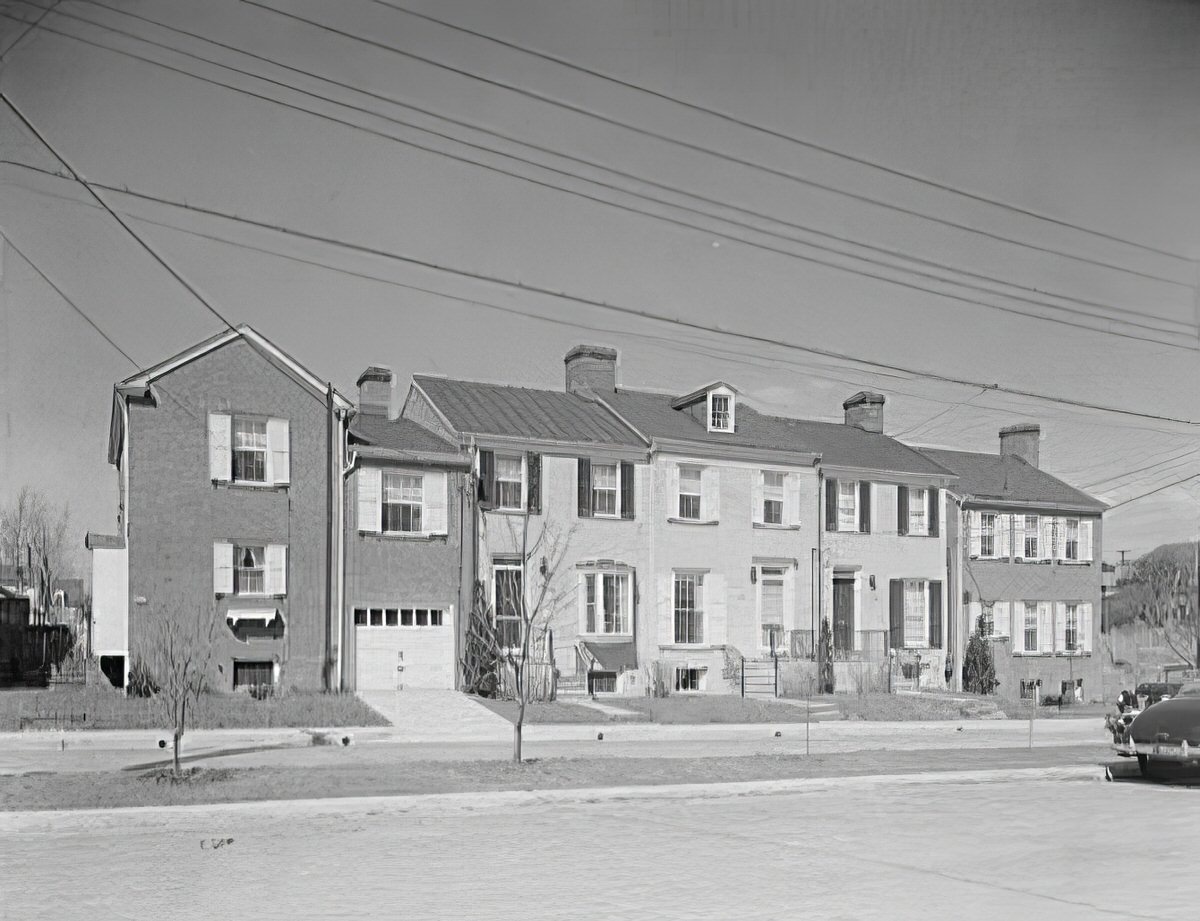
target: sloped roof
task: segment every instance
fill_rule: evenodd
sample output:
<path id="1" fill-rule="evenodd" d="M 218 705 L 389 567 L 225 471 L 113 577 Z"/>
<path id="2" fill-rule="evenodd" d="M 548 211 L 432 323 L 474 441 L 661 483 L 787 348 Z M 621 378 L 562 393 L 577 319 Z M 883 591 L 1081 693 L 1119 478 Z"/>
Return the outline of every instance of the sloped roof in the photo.
<path id="1" fill-rule="evenodd" d="M 413 380 L 457 431 L 465 434 L 505 436 L 566 443 L 583 443 L 645 447 L 644 442 L 597 402 L 573 393 L 473 382 L 414 374 Z"/>
<path id="2" fill-rule="evenodd" d="M 402 418 L 391 419 L 381 415 L 359 413 L 351 421 L 349 432 L 351 444 L 369 446 L 381 449 L 391 455 L 431 460 L 456 459 L 468 464 L 468 459 L 458 446 L 446 440 L 410 419 Z"/>
<path id="3" fill-rule="evenodd" d="M 636 644 L 632 641 L 586 641 L 581 641 L 594 657 L 599 670 L 619 672 L 637 667 Z"/>
<path id="4" fill-rule="evenodd" d="M 867 432 L 854 426 L 762 414 L 742 401 L 736 408 L 736 432 L 710 432 L 705 424 L 690 414 L 672 408 L 672 396 L 642 391 L 620 390 L 613 394 L 604 394 L 602 398 L 623 418 L 648 437 L 818 454 L 825 465 L 856 467 L 889 472 L 947 476 L 949 472 L 917 451 L 886 435 Z"/>
<path id="5" fill-rule="evenodd" d="M 936 449 L 922 449 L 922 453 L 959 475 L 957 491 L 971 498 L 1015 503 L 1031 502 L 1075 506 L 1101 512 L 1108 508 L 1104 503 L 1030 464 L 1018 456 Z"/>

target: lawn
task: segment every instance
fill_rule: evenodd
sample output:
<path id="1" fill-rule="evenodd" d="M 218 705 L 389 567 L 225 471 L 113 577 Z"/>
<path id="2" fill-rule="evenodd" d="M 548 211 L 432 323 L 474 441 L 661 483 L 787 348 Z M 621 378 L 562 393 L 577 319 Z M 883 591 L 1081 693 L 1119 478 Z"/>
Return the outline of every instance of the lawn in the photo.
<path id="1" fill-rule="evenodd" d="M 156 700 L 126 697 L 115 689 L 102 686 L 63 686 L 41 690 L 14 689 L 0 691 L 0 731 L 51 729 L 83 730 L 92 729 L 164 729 L 167 723 Z M 189 729 L 343 727 L 388 725 L 387 720 L 353 695 L 295 691 L 257 700 L 244 693 L 208 693 L 201 695 L 198 705 L 189 711 Z"/>
<path id="2" fill-rule="evenodd" d="M 583 723 L 588 724 L 609 722 L 609 717 L 602 712 L 586 706 L 561 700 L 542 702 L 535 701 L 527 704 L 525 719 L 526 725 L 545 724 Z M 516 701 L 472 697 L 476 702 L 515 724 L 518 708 Z"/>

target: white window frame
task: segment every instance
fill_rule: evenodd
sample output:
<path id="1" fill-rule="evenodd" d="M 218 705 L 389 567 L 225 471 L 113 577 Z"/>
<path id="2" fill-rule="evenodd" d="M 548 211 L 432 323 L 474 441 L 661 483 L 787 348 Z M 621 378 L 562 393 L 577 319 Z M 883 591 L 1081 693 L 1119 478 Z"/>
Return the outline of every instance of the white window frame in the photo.
<path id="1" fill-rule="evenodd" d="M 1064 602 L 1062 609 L 1064 620 L 1063 632 L 1064 640 L 1062 652 L 1073 655 L 1082 651 L 1083 647 L 1081 634 L 1082 630 L 1082 604 L 1072 601 Z M 1074 643 L 1071 642 L 1072 621 L 1074 621 Z"/>
<path id="2" fill-rule="evenodd" d="M 449 607 L 380 606 L 363 606 L 353 608 L 354 627 L 371 627 L 387 629 L 411 629 L 428 628 L 443 629 L 450 626 Z M 359 622 L 361 613 L 365 622 Z"/>
<path id="3" fill-rule="evenodd" d="M 924 648 L 929 646 L 929 617 L 930 613 L 929 590 L 929 582 L 925 580 L 915 580 L 905 579 L 904 584 L 904 610 L 903 643 L 904 648 Z M 915 616 L 920 616 L 920 628 L 915 640 L 910 638 L 910 625 L 915 624 Z M 914 598 L 919 598 L 922 609 L 918 612 L 911 611 L 910 604 Z"/>
<path id="4" fill-rule="evenodd" d="M 592 517 L 609 518 L 621 518 L 621 464 L 617 462 L 600 462 L 592 461 L 590 467 Z M 597 472 L 602 470 L 612 470 L 612 486 L 597 486 Z M 599 511 L 599 500 L 601 493 L 611 498 L 612 511 Z"/>
<path id="5" fill-rule="evenodd" d="M 525 510 L 527 473 L 526 468 L 526 457 L 522 454 L 506 454 L 499 452 L 494 452 L 493 457 L 496 488 L 495 509 L 501 511 L 510 511 L 520 512 Z M 504 504 L 502 500 L 503 491 L 501 484 L 512 484 L 517 483 L 517 497 L 515 505 Z M 516 480 L 509 478 L 501 478 L 501 461 L 514 462 L 519 466 L 519 474 Z"/>
<path id="6" fill-rule="evenodd" d="M 498 602 L 499 572 L 516 572 L 519 577 L 519 590 L 523 598 L 526 589 L 524 582 L 524 567 L 520 561 L 498 561 L 493 561 L 492 570 L 491 598 L 494 624 L 499 635 L 500 620 L 517 623 L 517 638 L 519 642 L 523 621 L 519 608 L 515 617 L 509 616 L 501 617 Z M 517 648 L 501 645 L 501 649 Z"/>
<path id="7" fill-rule="evenodd" d="M 234 596 L 262 597 L 267 595 L 267 576 L 266 545 L 234 544 Z M 247 591 L 242 587 L 243 572 L 256 573 L 262 587 L 257 591 Z M 246 555 L 250 553 L 256 565 L 248 568 L 243 565 Z"/>
<path id="8" fill-rule="evenodd" d="M 786 504 L 787 474 L 781 471 L 769 470 L 762 470 L 760 474 L 760 479 L 762 495 L 762 507 L 760 511 L 762 523 L 774 526 L 785 526 Z M 778 510 L 778 521 L 772 521 L 768 514 L 768 506 L 772 503 L 777 504 Z M 778 478 L 778 485 L 769 485 L 768 478 Z"/>
<path id="9" fill-rule="evenodd" d="M 860 485 L 858 480 L 836 480 L 838 492 L 837 499 L 837 531 L 842 532 L 859 532 L 859 515 Z M 848 494 L 851 500 L 849 509 L 843 504 L 843 500 Z"/>
<path id="10" fill-rule="evenodd" d="M 999 557 L 1000 532 L 1000 514 L 996 512 L 982 511 L 979 514 L 980 559 L 995 559 Z M 985 552 L 985 539 L 992 539 L 991 552 Z M 991 527 L 989 533 L 986 522 L 991 518 Z"/>
<path id="11" fill-rule="evenodd" d="M 393 534 L 423 533 L 426 529 L 424 518 L 425 495 L 424 490 L 424 476 L 416 473 L 383 471 L 381 475 L 381 533 Z M 388 528 L 388 505 L 399 507 L 400 528 Z M 415 520 L 417 527 L 403 527 L 404 507 L 409 508 L 409 518 L 410 524 Z M 414 501 L 411 495 L 412 486 L 403 482 L 416 480 L 417 497 Z M 389 490 L 394 490 L 397 497 L 394 501 L 389 501 Z M 394 485 L 390 485 L 388 480 L 397 481 Z M 409 496 L 405 497 L 406 490 L 410 492 Z"/>
<path id="12" fill-rule="evenodd" d="M 703 574 L 686 571 L 675 571 L 672 577 L 672 637 L 675 645 L 704 645 L 705 621 L 703 603 Z M 691 586 L 691 605 L 690 609 L 680 607 L 680 584 L 687 584 Z M 689 622 L 692 627 L 691 631 L 684 630 L 681 639 L 680 622 L 680 612 L 690 610 Z"/>
<path id="13" fill-rule="evenodd" d="M 929 536 L 928 489 L 921 487 L 900 487 L 908 489 L 908 511 L 907 534 L 911 536 Z"/>
<path id="14" fill-rule="evenodd" d="M 1022 550 L 1023 559 L 1036 560 L 1041 558 L 1041 540 L 1040 536 L 1041 516 L 1025 514 L 1024 519 L 1024 538 Z M 1032 546 L 1033 553 L 1029 553 Z"/>
<path id="15" fill-rule="evenodd" d="M 707 676 L 708 668 L 704 666 L 681 665 L 676 665 L 674 670 L 675 674 L 674 687 L 675 693 L 698 693 L 707 690 Z M 687 676 L 686 681 L 681 682 L 681 674 Z"/>
<path id="16" fill-rule="evenodd" d="M 1062 532 L 1063 560 L 1072 563 L 1080 561 L 1081 538 L 1081 524 L 1079 518 L 1061 518 Z M 1072 529 L 1075 533 L 1072 540 Z"/>
<path id="17" fill-rule="evenodd" d="M 691 464 L 678 464 L 679 479 L 676 511 L 680 520 L 687 521 L 702 521 L 703 507 L 703 466 Z M 695 496 L 695 515 L 685 515 L 683 509 L 683 499 L 685 497 Z M 695 492 L 685 491 L 685 473 L 695 472 Z"/>
<path id="18" fill-rule="evenodd" d="M 1035 655 L 1040 654 L 1041 637 L 1040 632 L 1040 612 L 1038 603 L 1033 601 L 1021 601 L 1021 630 L 1021 645 L 1020 652 L 1025 655 Z M 1029 634 L 1032 627 L 1034 641 L 1032 650 L 1029 647 Z"/>
<path id="19" fill-rule="evenodd" d="M 771 625 L 778 626 L 779 640 L 774 647 L 778 652 L 782 647 L 786 615 L 787 583 L 789 572 L 788 567 L 780 566 L 762 565 L 757 567 L 756 604 L 758 618 L 760 650 L 771 650 L 771 645 L 765 634 L 766 628 Z M 779 603 L 778 620 L 766 621 L 763 600 L 764 588 L 768 584 L 779 584 Z"/>
<path id="20" fill-rule="evenodd" d="M 724 389 L 716 389 L 708 393 L 707 400 L 707 411 L 708 432 L 735 432 L 735 401 L 734 394 Z M 718 401 L 724 401 L 724 408 L 718 407 Z"/>
<path id="21" fill-rule="evenodd" d="M 232 484 L 261 486 L 272 485 L 269 476 L 270 468 L 269 457 L 270 447 L 268 435 L 268 418 L 243 414 L 234 414 L 231 421 L 231 465 L 230 474 Z M 237 476 L 239 453 L 251 453 L 259 455 L 262 471 L 262 479 L 253 479 Z M 243 424 L 261 428 L 261 445 L 256 443 L 249 446 L 239 446 L 239 426 Z M 255 430 L 252 435 L 257 443 L 259 433 Z"/>
<path id="22" fill-rule="evenodd" d="M 631 571 L 621 570 L 584 570 L 580 576 L 583 583 L 581 598 L 582 603 L 580 633 L 587 636 L 633 636 L 633 580 Z M 605 588 L 605 583 L 610 580 L 620 589 L 613 591 L 611 598 L 618 603 L 618 609 L 615 613 L 615 628 L 611 630 L 605 628 L 609 613 L 604 599 L 610 597 Z M 592 608 L 592 630 L 588 629 L 588 608 Z"/>

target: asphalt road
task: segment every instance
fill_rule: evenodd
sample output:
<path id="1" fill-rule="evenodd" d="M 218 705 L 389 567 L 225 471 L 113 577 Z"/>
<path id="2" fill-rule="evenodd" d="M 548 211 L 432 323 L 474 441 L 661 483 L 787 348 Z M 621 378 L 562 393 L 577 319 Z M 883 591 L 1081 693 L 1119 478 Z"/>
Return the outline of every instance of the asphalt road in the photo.
<path id="1" fill-rule="evenodd" d="M 1094 768 L 1033 772 L 1011 771 L 810 780 L 707 788 L 491 794 L 56 813 L 0 813 L 0 918 L 201 918 L 247 915 L 260 919 L 389 917 L 405 919 L 720 918 L 924 919 L 963 916 L 975 919 L 1191 918 L 1200 899 L 1200 876 L 1193 867 L 1200 838 L 1200 791 L 1103 782 Z"/>

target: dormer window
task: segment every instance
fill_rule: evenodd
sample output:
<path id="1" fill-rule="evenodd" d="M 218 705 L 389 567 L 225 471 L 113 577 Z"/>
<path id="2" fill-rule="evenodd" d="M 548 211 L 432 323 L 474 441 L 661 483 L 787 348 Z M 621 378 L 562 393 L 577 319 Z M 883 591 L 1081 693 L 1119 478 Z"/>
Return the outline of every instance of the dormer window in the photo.
<path id="1" fill-rule="evenodd" d="M 733 432 L 735 427 L 734 418 L 734 398 L 731 392 L 718 390 L 709 392 L 709 431 L 718 432 Z"/>

